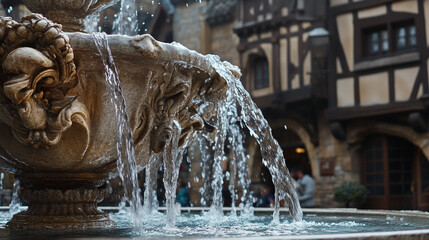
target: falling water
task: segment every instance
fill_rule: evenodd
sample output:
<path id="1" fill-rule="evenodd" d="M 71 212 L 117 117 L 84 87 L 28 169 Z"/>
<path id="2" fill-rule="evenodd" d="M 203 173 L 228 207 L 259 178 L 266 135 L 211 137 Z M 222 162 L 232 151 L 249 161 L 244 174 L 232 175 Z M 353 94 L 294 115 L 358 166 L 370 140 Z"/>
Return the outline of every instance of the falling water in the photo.
<path id="1" fill-rule="evenodd" d="M 138 31 L 137 6 L 135 0 L 121 0 L 121 5 L 120 10 L 116 17 L 116 18 L 113 23 L 113 32 L 116 33 L 131 36 L 137 35 Z"/>
<path id="2" fill-rule="evenodd" d="M 19 199 L 19 198 L 18 194 L 20 190 L 20 181 L 16 179 L 13 185 L 13 189 L 11 201 L 9 207 L 9 213 L 11 214 L 15 214 L 19 212 L 20 212 L 20 206 L 22 205 Z"/>
<path id="3" fill-rule="evenodd" d="M 104 65 L 105 67 L 106 80 L 108 84 L 111 96 L 112 103 L 115 108 L 115 113 L 117 121 L 118 133 L 117 151 L 118 157 L 117 165 L 119 175 L 123 183 L 126 197 L 130 205 L 131 209 L 132 219 L 135 226 L 141 226 L 141 215 L 143 212 L 140 196 L 140 190 L 138 184 L 138 179 L 137 166 L 135 156 L 134 145 L 129 120 L 126 111 L 126 104 L 123 96 L 118 74 L 110 49 L 107 38 L 105 33 L 93 33 L 93 38 Z"/>
<path id="4" fill-rule="evenodd" d="M 166 205 L 167 209 L 167 214 L 166 225 L 171 228 L 175 227 L 176 221 L 176 211 L 175 207 L 176 193 L 177 184 L 179 173 L 180 166 L 183 158 L 183 154 L 184 148 L 179 148 L 179 139 L 181 132 L 181 128 L 179 123 L 175 120 L 173 120 L 171 125 L 172 132 L 171 139 L 167 143 L 165 147 L 163 152 L 164 170 L 164 176 L 163 180 L 165 188 Z"/>
<path id="5" fill-rule="evenodd" d="M 199 190 L 201 197 L 200 202 L 203 207 L 207 207 L 211 204 L 212 194 L 211 184 L 212 176 L 212 152 L 208 141 L 205 134 L 202 132 L 198 132 L 196 138 L 198 142 L 198 146 L 200 151 L 201 160 L 200 158 L 201 173 L 201 177 L 203 182 L 203 186 Z"/>
<path id="6" fill-rule="evenodd" d="M 153 154 L 150 158 L 148 163 L 145 168 L 145 181 L 144 204 L 144 211 L 147 216 L 151 216 L 153 212 L 157 211 L 158 209 L 158 203 L 156 194 L 157 180 L 157 171 L 159 168 L 162 162 L 161 156 L 158 154 Z"/>
<path id="7" fill-rule="evenodd" d="M 241 204 L 242 207 L 250 208 L 250 196 L 248 193 L 248 189 L 250 182 L 248 178 L 246 161 L 247 157 L 245 153 L 243 132 L 240 125 L 240 118 L 237 107 L 235 98 L 232 91 L 227 91 L 226 98 L 216 104 L 216 127 L 215 136 L 207 139 L 214 145 L 213 150 L 214 150 L 213 165 L 214 172 L 212 178 L 211 186 L 213 190 L 213 200 L 210 213 L 214 216 L 211 218 L 216 219 L 223 215 L 223 199 L 222 192 L 224 183 L 223 182 L 224 176 L 229 183 L 228 189 L 231 195 L 232 216 L 236 214 L 236 202 L 238 199 L 238 190 L 240 187 L 242 191 Z M 223 174 L 222 163 L 229 157 L 230 161 L 230 165 L 231 169 Z M 225 157 L 225 145 L 229 146 L 229 155 Z M 202 144 L 202 152 L 206 151 L 205 146 Z M 203 163 L 207 162 L 202 158 Z"/>
<path id="8" fill-rule="evenodd" d="M 229 135 L 228 140 L 230 144 L 232 172 L 233 181 L 230 184 L 230 190 L 232 197 L 232 206 L 235 212 L 235 202 L 238 198 L 237 187 L 241 188 L 242 195 L 240 199 L 241 203 L 242 209 L 250 207 L 250 196 L 248 191 L 250 184 L 250 180 L 248 176 L 247 169 L 247 164 L 246 162 L 248 158 L 245 152 L 244 145 L 244 139 L 243 132 L 239 125 L 236 122 L 238 121 L 237 116 L 239 115 L 236 115 L 230 119 L 231 124 L 229 130 Z"/>
<path id="9" fill-rule="evenodd" d="M 229 86 L 227 95 L 234 99 L 227 104 L 219 104 L 228 107 L 238 105 L 241 114 L 240 119 L 248 129 L 250 133 L 256 140 L 259 144 L 263 159 L 262 160 L 264 164 L 269 170 L 271 174 L 275 188 L 276 203 L 274 215 L 274 221 L 278 223 L 279 213 L 279 203 L 281 199 L 285 199 L 288 204 L 289 210 L 292 216 L 296 220 L 302 220 L 302 212 L 295 189 L 288 171 L 282 151 L 277 141 L 273 138 L 271 129 L 267 121 L 263 116 L 261 111 L 252 100 L 249 94 L 242 85 L 240 79 L 231 72 L 235 67 L 226 62 L 222 63 L 217 55 L 208 55 L 207 58 L 220 76 L 221 76 L 227 81 Z M 221 113 L 226 110 L 220 110 Z M 235 69 L 237 72 L 240 69 Z"/>
<path id="10" fill-rule="evenodd" d="M 225 154 L 224 150 L 227 133 L 228 122 L 227 113 L 228 109 L 224 106 L 228 106 L 228 102 L 230 98 L 229 93 L 226 99 L 220 101 L 217 105 L 217 113 L 216 134 L 214 138 L 214 164 L 213 162 L 214 172 L 212 185 L 213 193 L 213 199 L 210 211 L 213 219 L 218 219 L 218 217 L 223 215 L 223 200 L 222 195 L 223 181 L 224 173 L 223 175 L 222 163 L 225 159 Z"/>
<path id="11" fill-rule="evenodd" d="M 3 200 L 3 188 L 4 176 L 5 176 L 3 172 L 1 172 L 0 175 L 0 206 L 2 206 L 4 204 L 2 200 Z"/>
<path id="12" fill-rule="evenodd" d="M 240 80 L 229 71 L 234 66 L 220 62 L 219 57 L 210 55 L 206 57 L 221 77 L 227 81 L 229 88 L 224 99 L 216 103 L 216 119 L 214 119 L 215 131 L 206 135 L 213 145 L 213 172 L 211 186 L 213 193 L 210 215 L 215 218 L 223 215 L 223 207 L 222 190 L 224 177 L 222 164 L 225 159 L 225 144 L 230 143 L 232 171 L 226 174 L 232 177 L 229 188 L 234 203 L 237 198 L 236 184 L 242 188 L 242 196 L 241 201 L 243 205 L 250 205 L 250 195 L 248 191 L 249 182 L 246 170 L 238 170 L 244 168 L 247 158 L 244 148 L 244 138 L 242 128 L 246 127 L 259 144 L 263 158 L 263 162 L 268 168 L 273 177 L 273 182 L 276 188 L 276 206 L 274 216 L 274 221 L 278 221 L 280 200 L 285 199 L 288 204 L 291 214 L 296 221 L 302 219 L 302 212 L 280 147 L 272 135 L 270 127 L 248 93 L 241 84 Z M 135 221 L 139 222 L 139 213 L 141 207 L 137 181 L 137 175 L 133 144 L 127 116 L 125 112 L 125 102 L 122 95 L 117 73 L 105 35 L 101 34 L 93 34 L 95 42 L 104 62 L 106 70 L 106 78 L 109 84 L 118 120 L 119 137 L 118 148 L 119 159 L 118 164 L 119 174 L 123 180 L 126 194 L 130 203 L 133 215 Z M 167 208 L 167 226 L 172 228 L 175 224 L 176 218 L 175 201 L 178 175 L 183 152 L 187 144 L 181 148 L 177 147 L 181 130 L 178 122 L 174 121 L 170 125 L 173 130 L 172 135 L 162 155 L 164 163 L 164 183 L 166 192 Z M 152 211 L 155 199 L 151 182 L 154 177 L 152 166 L 157 161 L 153 160 L 146 168 L 147 173 L 146 186 L 147 191 L 145 199 L 146 211 Z M 209 162 L 203 155 L 203 164 Z M 204 151 L 208 150 L 203 143 Z M 126 183 L 126 179 L 134 180 Z"/>

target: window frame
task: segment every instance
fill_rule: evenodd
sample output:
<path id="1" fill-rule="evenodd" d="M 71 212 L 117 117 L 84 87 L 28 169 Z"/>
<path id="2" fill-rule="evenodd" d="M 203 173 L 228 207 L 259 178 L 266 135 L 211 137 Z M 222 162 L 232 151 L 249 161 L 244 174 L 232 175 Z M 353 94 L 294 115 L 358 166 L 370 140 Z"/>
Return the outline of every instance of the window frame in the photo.
<path id="1" fill-rule="evenodd" d="M 421 35 L 420 24 L 418 20 L 418 14 L 404 13 L 391 13 L 384 16 L 362 19 L 356 19 L 354 31 L 356 37 L 354 55 L 355 63 L 363 62 L 364 61 L 400 55 L 406 53 L 417 52 L 421 45 Z M 369 31 L 377 29 L 387 29 L 388 35 L 388 40 L 389 48 L 387 52 L 383 54 L 371 55 L 369 53 L 368 43 L 366 36 Z M 414 24 L 416 31 L 416 47 L 397 50 L 396 41 L 396 26 L 411 25 Z M 381 42 L 379 38 L 379 47 L 381 47 Z"/>
<path id="2" fill-rule="evenodd" d="M 394 41 L 394 45 L 396 52 L 414 50 L 416 50 L 418 46 L 418 42 L 417 31 L 416 23 L 412 21 L 407 21 L 409 22 L 405 22 L 393 23 L 393 33 L 392 31 Z M 405 46 L 403 49 L 399 49 L 398 44 L 398 38 L 399 40 L 398 34 L 398 30 L 403 27 L 404 27 L 406 32 L 405 33 Z M 415 38 L 416 44 L 413 46 L 410 45 L 410 39 L 411 39 L 409 31 L 411 26 L 414 26 L 415 32 Z"/>
<path id="3" fill-rule="evenodd" d="M 265 55 L 257 54 L 259 55 L 256 55 L 252 56 L 250 65 L 251 69 L 250 74 L 250 78 L 252 90 L 260 90 L 270 88 L 271 83 L 270 82 L 270 69 L 268 59 Z M 262 75 L 263 79 L 259 88 L 258 84 L 257 76 L 258 74 L 258 66 L 261 66 L 263 63 L 262 70 L 263 68 Z"/>

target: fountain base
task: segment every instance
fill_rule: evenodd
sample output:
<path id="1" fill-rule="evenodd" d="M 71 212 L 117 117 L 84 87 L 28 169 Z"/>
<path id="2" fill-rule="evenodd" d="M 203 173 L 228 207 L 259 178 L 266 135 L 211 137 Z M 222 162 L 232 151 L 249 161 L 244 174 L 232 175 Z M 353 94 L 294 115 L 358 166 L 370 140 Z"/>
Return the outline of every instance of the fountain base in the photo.
<path id="1" fill-rule="evenodd" d="M 86 229 L 105 228 L 115 226 L 114 222 L 110 220 L 108 216 L 101 211 L 97 209 L 97 204 L 103 200 L 105 190 L 100 188 L 107 178 L 106 174 L 91 173 L 73 174 L 32 173 L 17 175 L 17 177 L 21 182 L 22 188 L 19 194 L 20 199 L 29 206 L 26 211 L 14 215 L 12 219 L 8 222 L 7 227 L 11 229 L 45 230 L 48 229 L 80 229 L 78 230 Z"/>

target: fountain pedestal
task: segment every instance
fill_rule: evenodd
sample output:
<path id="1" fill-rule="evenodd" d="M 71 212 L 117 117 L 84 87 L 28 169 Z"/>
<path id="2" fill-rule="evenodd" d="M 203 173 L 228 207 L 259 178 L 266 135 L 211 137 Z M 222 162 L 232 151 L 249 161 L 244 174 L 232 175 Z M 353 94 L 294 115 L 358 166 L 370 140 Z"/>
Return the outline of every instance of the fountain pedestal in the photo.
<path id="1" fill-rule="evenodd" d="M 84 21 L 85 17 L 103 9 L 117 2 L 119 0 L 99 0 L 95 1 L 91 0 L 84 0 L 62 1 L 40 0 L 23 0 L 24 4 L 26 5 L 29 10 L 35 13 L 39 13 L 56 23 L 61 23 L 63 27 L 63 30 L 70 32 L 84 32 Z"/>
<path id="2" fill-rule="evenodd" d="M 28 205 L 28 209 L 13 216 L 13 219 L 6 225 L 12 229 L 28 229 L 32 230 L 41 229 L 82 229 L 103 228 L 115 226 L 115 223 L 109 219 L 107 215 L 97 209 L 97 204 L 103 200 L 105 190 L 99 187 L 105 183 L 108 174 L 92 173 L 33 173 L 31 174 L 18 174 L 17 177 L 21 182 L 21 188 L 19 195 L 24 204 Z"/>

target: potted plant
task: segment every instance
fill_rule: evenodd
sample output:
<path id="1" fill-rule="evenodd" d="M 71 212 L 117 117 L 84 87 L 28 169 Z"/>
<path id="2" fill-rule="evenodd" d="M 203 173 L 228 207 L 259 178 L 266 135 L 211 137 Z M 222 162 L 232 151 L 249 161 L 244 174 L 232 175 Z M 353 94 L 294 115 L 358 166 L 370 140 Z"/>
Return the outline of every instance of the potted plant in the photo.
<path id="1" fill-rule="evenodd" d="M 340 185 L 340 186 L 335 188 L 334 193 L 334 195 L 335 201 L 339 202 L 344 203 L 347 208 L 351 206 L 350 205 L 352 202 L 355 206 L 359 206 L 365 202 L 368 196 L 368 192 L 364 186 L 358 183 L 352 182 L 345 182 Z"/>

